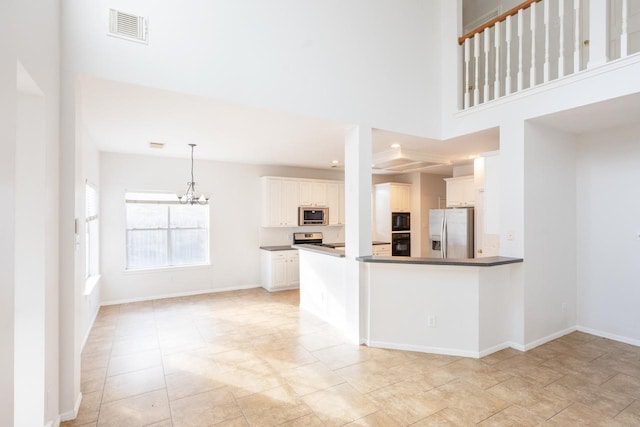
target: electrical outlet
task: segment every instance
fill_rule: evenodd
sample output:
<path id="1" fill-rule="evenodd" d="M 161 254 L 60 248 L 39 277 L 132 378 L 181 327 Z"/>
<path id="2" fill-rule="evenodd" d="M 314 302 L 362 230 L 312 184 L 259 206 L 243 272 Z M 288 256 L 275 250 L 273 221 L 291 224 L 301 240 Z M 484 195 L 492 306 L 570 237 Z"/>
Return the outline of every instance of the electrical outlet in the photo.
<path id="1" fill-rule="evenodd" d="M 435 316 L 427 316 L 427 326 L 431 328 L 435 328 L 437 325 L 437 317 Z"/>
<path id="2" fill-rule="evenodd" d="M 507 240 L 514 240 L 514 231 L 511 231 L 511 230 L 507 232 L 507 237 L 506 235 Z"/>

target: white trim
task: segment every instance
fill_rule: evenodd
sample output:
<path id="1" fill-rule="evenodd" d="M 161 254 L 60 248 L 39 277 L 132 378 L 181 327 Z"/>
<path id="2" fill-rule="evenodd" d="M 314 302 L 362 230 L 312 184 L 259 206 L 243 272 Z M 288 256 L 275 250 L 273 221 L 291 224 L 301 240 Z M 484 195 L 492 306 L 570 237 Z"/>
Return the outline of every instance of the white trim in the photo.
<path id="1" fill-rule="evenodd" d="M 476 358 L 480 358 L 480 353 L 475 351 L 463 350 L 447 348 L 432 347 L 404 344 L 393 343 L 374 341 L 369 341 L 368 346 L 382 348 L 397 350 L 411 351 L 436 354 Z"/>
<path id="2" fill-rule="evenodd" d="M 83 351 L 85 346 L 87 342 L 93 327 L 98 315 L 101 304 L 99 302 L 97 305 L 96 303 L 96 308 L 93 314 L 91 321 L 90 321 L 81 344 L 81 352 Z"/>
<path id="3" fill-rule="evenodd" d="M 81 392 L 80 392 L 77 397 L 74 407 L 73 411 L 68 411 L 64 413 L 60 414 L 59 419 L 64 422 L 64 421 L 68 421 L 76 419 L 78 414 L 81 402 L 83 397 Z"/>
<path id="4" fill-rule="evenodd" d="M 86 278 L 85 283 L 84 296 L 89 296 L 93 291 L 100 281 L 101 279 L 101 275 L 99 274 L 95 274 L 97 275 L 90 276 Z"/>
<path id="5" fill-rule="evenodd" d="M 578 330 L 576 326 L 571 327 L 554 333 L 524 345 L 524 351 L 527 351 L 554 340 Z"/>
<path id="6" fill-rule="evenodd" d="M 578 326 L 577 329 L 578 331 L 601 337 L 628 344 L 640 347 L 640 340 L 621 336 L 614 334 L 581 326 Z"/>
<path id="7" fill-rule="evenodd" d="M 507 348 L 513 347 L 513 344 L 509 342 L 505 342 L 494 346 L 487 349 L 481 350 L 479 353 L 479 357 L 481 358 L 489 355 Z"/>
<path id="8" fill-rule="evenodd" d="M 276 292 L 288 290 L 299 289 L 299 285 L 295 285 L 291 286 L 284 287 L 269 289 L 269 288 L 262 286 L 264 289 L 270 292 Z"/>
<path id="9" fill-rule="evenodd" d="M 250 285 L 234 287 L 221 288 L 201 290 L 159 295 L 115 300 L 101 302 L 100 306 L 105 306 L 138 302 L 170 298 L 189 296 L 213 293 L 223 292 L 248 289 L 261 288 L 261 284 L 253 284 L 255 285 Z"/>
<path id="10" fill-rule="evenodd" d="M 61 422 L 59 414 L 55 416 L 54 420 L 48 422 L 43 426 L 46 427 L 59 427 Z"/>

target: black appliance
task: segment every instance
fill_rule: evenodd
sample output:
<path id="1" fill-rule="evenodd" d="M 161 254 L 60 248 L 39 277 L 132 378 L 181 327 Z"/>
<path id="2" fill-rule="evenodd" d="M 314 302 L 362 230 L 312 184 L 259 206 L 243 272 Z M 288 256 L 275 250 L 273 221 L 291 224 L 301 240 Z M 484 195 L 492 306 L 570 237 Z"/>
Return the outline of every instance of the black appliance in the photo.
<path id="1" fill-rule="evenodd" d="M 392 233 L 392 240 L 391 244 L 392 252 L 392 256 L 411 256 L 411 250 L 410 233 Z"/>
<path id="2" fill-rule="evenodd" d="M 392 231 L 410 231 L 410 213 L 406 212 L 392 212 L 391 216 L 392 218 Z"/>

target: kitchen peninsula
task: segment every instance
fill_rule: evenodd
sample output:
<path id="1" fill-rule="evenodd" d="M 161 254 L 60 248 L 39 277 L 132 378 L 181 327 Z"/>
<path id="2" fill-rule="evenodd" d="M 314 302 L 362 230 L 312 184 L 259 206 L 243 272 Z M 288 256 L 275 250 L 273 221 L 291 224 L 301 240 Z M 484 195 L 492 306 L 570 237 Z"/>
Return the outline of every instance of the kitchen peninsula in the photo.
<path id="1" fill-rule="evenodd" d="M 513 314 L 511 299 L 515 296 L 511 278 L 521 273 L 523 259 L 518 258 L 496 257 L 457 260 L 425 258 L 377 256 L 365 256 L 356 259 L 366 271 L 366 280 L 359 287 L 361 318 L 361 340 L 368 346 L 471 357 L 478 358 L 510 346 L 510 327 Z M 350 285 L 346 279 L 346 260 L 344 254 L 333 249 L 307 245 L 293 245 L 300 253 L 300 307 L 318 316 L 341 330 L 345 329 L 347 290 Z"/>

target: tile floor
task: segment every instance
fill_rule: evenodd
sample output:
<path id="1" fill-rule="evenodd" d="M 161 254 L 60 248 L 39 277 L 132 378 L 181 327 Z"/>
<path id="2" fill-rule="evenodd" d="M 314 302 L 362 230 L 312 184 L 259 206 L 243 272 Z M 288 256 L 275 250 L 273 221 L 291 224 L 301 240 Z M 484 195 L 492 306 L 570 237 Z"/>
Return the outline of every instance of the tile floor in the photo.
<path id="1" fill-rule="evenodd" d="M 248 290 L 102 307 L 82 355 L 82 403 L 77 420 L 61 424 L 65 427 L 74 426 L 311 426 L 513 426 L 557 425 L 562 426 L 640 426 L 640 348 L 578 332 L 566 336 L 525 353 L 507 349 L 478 360 L 456 357 L 369 348 L 346 343 L 336 331 L 315 317 L 299 312 L 297 290 L 270 294 L 262 289 Z"/>

